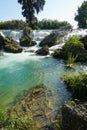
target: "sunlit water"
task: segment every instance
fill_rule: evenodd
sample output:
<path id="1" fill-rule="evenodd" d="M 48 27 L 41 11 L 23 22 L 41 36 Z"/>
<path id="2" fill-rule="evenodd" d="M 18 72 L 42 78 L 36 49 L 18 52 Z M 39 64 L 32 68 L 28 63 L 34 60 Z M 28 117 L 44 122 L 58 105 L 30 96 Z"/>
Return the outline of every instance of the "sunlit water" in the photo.
<path id="1" fill-rule="evenodd" d="M 66 67 L 64 61 L 62 60 L 55 59 L 49 56 L 48 57 L 40 56 L 35 56 L 34 54 L 24 53 L 25 52 L 18 54 L 5 54 L 4 56 L 0 57 L 0 106 L 3 107 L 8 107 L 12 106 L 14 101 L 26 90 L 28 90 L 33 87 L 39 84 L 43 84 L 47 86 L 48 88 L 48 89 L 52 90 L 53 96 L 52 98 L 55 106 L 59 109 L 62 103 L 66 100 L 71 98 L 71 94 L 67 91 L 66 86 L 62 80 L 61 81 L 61 77 L 65 74 L 77 74 L 80 72 L 86 72 L 87 70 L 87 64 L 83 64 L 79 63 L 75 65 L 75 69 L 74 70 L 70 70 L 66 69 Z M 51 31 L 47 30 L 41 31 L 43 30 L 35 31 L 35 30 L 31 32 L 31 34 L 32 38 L 39 43 L 46 35 L 50 34 L 52 30 Z M 19 40 L 23 34 L 22 35 L 22 31 L 16 32 L 18 31 L 6 30 L 2 31 L 1 29 L 0 33 L 3 35 L 10 36 L 17 41 L 19 41 Z M 78 35 L 82 35 L 82 34 L 86 35 L 87 34 L 87 30 L 77 30 L 68 33 L 71 35 L 78 34 Z M 38 49 L 38 46 L 30 48 L 31 49 Z M 68 35 L 64 38 L 67 39 Z"/>
<path id="2" fill-rule="evenodd" d="M 20 54 L 15 54 L 7 55 L 0 57 L 0 106 L 2 106 L 6 107 L 11 106 L 11 104 L 17 97 L 21 93 L 25 90 L 27 90 L 39 84 L 43 84 L 47 86 L 53 93 L 53 99 L 56 105 L 56 106 L 60 107 L 61 104 L 66 100 L 70 98 L 70 94 L 66 89 L 66 87 L 62 80 L 60 79 L 62 75 L 66 74 L 70 74 L 75 73 L 86 71 L 87 69 L 86 65 L 80 65 L 82 64 L 75 65 L 75 70 L 67 70 L 65 66 L 64 61 L 55 59 L 51 57 L 49 57 L 30 55 L 27 53 L 22 53 Z"/>

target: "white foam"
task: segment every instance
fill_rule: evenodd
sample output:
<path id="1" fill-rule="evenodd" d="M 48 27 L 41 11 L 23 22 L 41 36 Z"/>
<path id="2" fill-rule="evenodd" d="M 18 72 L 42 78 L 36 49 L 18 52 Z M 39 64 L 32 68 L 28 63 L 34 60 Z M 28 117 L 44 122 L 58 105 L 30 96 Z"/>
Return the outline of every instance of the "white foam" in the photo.
<path id="1" fill-rule="evenodd" d="M 5 37 L 5 34 L 4 36 L 3 32 L 0 31 L 1 36 Z"/>
<path id="2" fill-rule="evenodd" d="M 71 36 L 76 35 L 79 37 L 83 37 L 87 35 L 87 29 L 79 29 L 75 30 L 72 30 L 72 31 L 68 33 L 69 34 L 65 36 L 65 39 L 67 39 Z"/>
<path id="3" fill-rule="evenodd" d="M 0 34 L 4 37 L 6 36 L 10 37 L 18 42 L 19 42 L 19 40 L 23 35 L 23 31 L 22 30 L 18 31 L 14 30 L 0 30 Z"/>

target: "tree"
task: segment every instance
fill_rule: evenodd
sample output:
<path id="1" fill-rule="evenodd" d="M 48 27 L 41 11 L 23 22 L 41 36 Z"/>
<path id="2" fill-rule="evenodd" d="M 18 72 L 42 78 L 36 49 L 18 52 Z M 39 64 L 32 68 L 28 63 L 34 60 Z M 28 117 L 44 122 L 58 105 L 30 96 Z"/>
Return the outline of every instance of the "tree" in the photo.
<path id="1" fill-rule="evenodd" d="M 18 4 L 19 2 L 22 6 L 22 11 L 23 9 L 22 14 L 25 18 L 26 16 L 26 22 L 30 25 L 28 26 L 33 27 L 36 22 L 37 22 L 37 18 L 35 17 L 35 13 L 39 14 L 38 13 L 42 10 L 43 10 L 44 4 L 45 4 L 45 0 L 18 0 Z"/>
<path id="2" fill-rule="evenodd" d="M 77 12 L 78 12 L 75 17 L 75 19 L 78 23 L 79 28 L 87 28 L 87 1 L 84 1 L 80 7 L 78 8 Z"/>

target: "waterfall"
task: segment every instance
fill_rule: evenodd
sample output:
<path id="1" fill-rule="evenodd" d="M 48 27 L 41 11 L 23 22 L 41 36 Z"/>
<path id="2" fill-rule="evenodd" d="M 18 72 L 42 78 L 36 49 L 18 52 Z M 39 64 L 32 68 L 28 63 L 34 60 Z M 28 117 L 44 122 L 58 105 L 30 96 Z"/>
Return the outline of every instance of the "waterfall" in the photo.
<path id="1" fill-rule="evenodd" d="M 52 32 L 54 30 L 31 30 L 30 34 L 33 39 L 38 43 L 44 38 Z"/>
<path id="2" fill-rule="evenodd" d="M 0 34 L 3 36 L 7 36 L 10 37 L 16 41 L 19 42 L 19 40 L 22 36 L 23 35 L 23 31 L 22 30 L 18 31 L 14 30 L 0 30 Z"/>
<path id="3" fill-rule="evenodd" d="M 76 35 L 80 37 L 85 37 L 83 36 L 87 35 L 87 29 L 77 29 L 73 30 L 31 30 L 30 34 L 34 41 L 35 40 L 37 43 L 37 45 L 31 47 L 25 48 L 23 49 L 27 52 L 28 50 L 28 52 L 33 51 L 34 52 L 40 48 L 39 45 L 40 41 L 43 39 L 52 32 L 56 32 L 61 34 L 66 33 L 66 34 L 63 38 L 63 43 L 53 46 L 49 48 L 50 52 L 52 52 L 56 49 L 61 49 L 64 44 L 65 44 L 65 40 L 66 40 L 70 37 L 68 36 Z M 5 36 L 12 37 L 12 39 L 17 40 L 15 41 L 19 42 L 19 40 L 23 35 L 23 30 L 18 30 L 20 31 L 16 30 L 0 30 L 0 33 L 4 38 Z"/>

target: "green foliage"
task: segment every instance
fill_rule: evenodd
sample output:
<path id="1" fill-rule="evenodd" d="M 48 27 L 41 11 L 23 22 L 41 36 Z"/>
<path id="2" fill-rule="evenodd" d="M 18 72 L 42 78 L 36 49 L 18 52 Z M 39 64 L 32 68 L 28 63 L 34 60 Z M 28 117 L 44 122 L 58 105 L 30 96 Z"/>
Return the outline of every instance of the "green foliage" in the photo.
<path id="1" fill-rule="evenodd" d="M 67 51 L 72 49 L 79 48 L 77 49 L 84 47 L 84 45 L 83 44 L 77 36 L 73 35 L 72 37 L 69 37 L 69 39 L 65 41 L 65 44 L 64 49 Z"/>
<path id="2" fill-rule="evenodd" d="M 8 109 L 0 109 L 0 128 L 4 128 L 5 129 L 6 128 L 8 130 L 32 130 L 33 122 L 32 120 L 27 118 L 26 120 L 24 117 L 17 117 L 13 118 L 11 114 L 11 110 L 10 109 L 6 110 Z"/>
<path id="3" fill-rule="evenodd" d="M 77 13 L 75 17 L 75 19 L 78 23 L 79 28 L 87 28 L 87 1 L 84 1 L 80 7 L 78 8 Z"/>
<path id="4" fill-rule="evenodd" d="M 62 130 L 62 124 L 60 123 L 56 123 L 55 125 L 55 129 L 58 130 Z"/>
<path id="5" fill-rule="evenodd" d="M 66 60 L 68 60 L 70 53 L 71 54 L 72 54 L 76 61 L 86 61 L 87 59 L 87 50 L 85 50 L 84 45 L 77 36 L 71 36 L 73 37 L 69 37 L 69 39 L 65 41 L 65 44 L 61 50 L 58 50 L 54 51 L 53 56 L 56 58 L 62 58 Z M 71 60 L 71 56 L 70 59 L 69 60 Z"/>
<path id="6" fill-rule="evenodd" d="M 64 104 L 67 104 L 71 106 L 76 106 L 77 105 L 75 101 L 69 100 L 64 102 L 66 103 Z"/>
<path id="7" fill-rule="evenodd" d="M 45 0 L 18 0 L 18 3 L 22 5 L 22 15 L 26 18 L 26 22 L 31 26 L 29 27 L 33 27 L 36 22 L 37 22 L 37 17 L 36 19 L 35 14 L 37 11 L 37 15 L 42 9 L 43 11 L 43 7 L 45 3 Z"/>
<path id="8" fill-rule="evenodd" d="M 10 21 L 0 22 L 0 29 L 17 29 L 21 30 L 24 29 L 25 25 L 26 27 L 27 25 L 24 21 L 20 20 L 14 20 Z"/>
<path id="9" fill-rule="evenodd" d="M 85 74 L 81 73 L 83 74 L 69 76 L 65 75 L 62 77 L 67 86 L 67 89 L 71 91 L 74 98 L 76 98 L 82 100 L 87 101 L 87 74 Z"/>
<path id="10" fill-rule="evenodd" d="M 35 20 L 37 21 L 34 20 L 33 23 L 34 21 L 32 28 L 33 29 L 37 29 L 35 30 L 42 29 L 72 29 L 72 27 L 69 23 L 65 21 L 61 22 L 57 20 L 52 20 L 48 19 L 50 20 L 44 19 L 40 21 Z M 21 20 L 14 20 L 10 21 L 0 22 L 0 29 L 11 29 L 26 30 L 26 29 L 29 30 L 27 29 L 31 30 L 31 29 L 26 22 L 25 22 Z"/>
<path id="11" fill-rule="evenodd" d="M 83 43 L 84 45 L 84 47 L 87 51 L 87 35 L 85 36 L 80 39 Z"/>
<path id="12" fill-rule="evenodd" d="M 72 54 L 72 53 L 68 55 L 68 60 L 66 62 L 67 67 L 72 67 L 72 66 L 75 62 L 77 58 L 77 56 L 74 57 Z"/>
<path id="13" fill-rule="evenodd" d="M 31 28 L 29 26 L 25 26 L 23 32 L 24 35 L 29 35 L 30 33 Z"/>
<path id="14" fill-rule="evenodd" d="M 61 22 L 57 20 L 52 20 L 48 19 L 47 21 L 47 19 L 43 19 L 43 20 L 37 22 L 37 27 L 40 29 L 71 29 L 72 27 L 69 23 L 65 21 Z"/>

